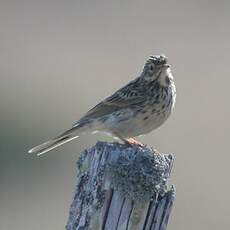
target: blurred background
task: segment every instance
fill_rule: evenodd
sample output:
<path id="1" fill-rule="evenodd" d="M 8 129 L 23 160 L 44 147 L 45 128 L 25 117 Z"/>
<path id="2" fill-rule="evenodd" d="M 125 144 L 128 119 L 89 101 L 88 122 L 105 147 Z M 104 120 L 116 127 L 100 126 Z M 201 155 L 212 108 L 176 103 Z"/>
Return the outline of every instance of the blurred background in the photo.
<path id="1" fill-rule="evenodd" d="M 68 128 L 94 105 L 141 73 L 146 58 L 151 55 L 164 53 L 169 59 L 175 78 L 177 89 L 177 102 L 173 115 L 161 128 L 141 138 L 143 142 L 156 148 L 162 152 L 175 154 L 176 159 L 171 182 L 175 184 L 177 189 L 176 201 L 168 228 L 172 230 L 184 229 L 189 230 L 199 229 L 208 230 L 229 229 L 229 206 L 230 198 L 229 165 L 230 157 L 229 150 L 230 106 L 229 102 L 230 78 L 229 74 L 230 30 L 230 2 L 206 0 L 183 1 L 123 0 L 112 1 L 46 0 L 0 0 L 0 189 L 0 229 L 36 230 L 41 229 L 64 229 L 67 219 L 69 207 L 74 190 L 76 163 L 81 151 L 95 144 L 97 140 L 114 141 L 105 135 L 86 135 L 41 157 L 27 154 L 28 149 L 58 134 Z"/>

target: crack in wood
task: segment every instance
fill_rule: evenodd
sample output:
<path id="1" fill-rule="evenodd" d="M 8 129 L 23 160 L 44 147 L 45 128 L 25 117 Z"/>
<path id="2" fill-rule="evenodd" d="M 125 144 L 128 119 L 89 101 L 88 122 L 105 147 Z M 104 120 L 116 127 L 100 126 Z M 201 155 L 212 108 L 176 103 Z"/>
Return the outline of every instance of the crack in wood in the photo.
<path id="1" fill-rule="evenodd" d="M 105 227 L 108 215 L 110 208 L 113 195 L 113 191 L 111 188 L 109 192 L 109 197 L 108 201 L 106 205 L 105 215 L 104 215 L 103 219 L 102 223 L 103 221 L 102 226 L 102 230 L 105 230 Z"/>

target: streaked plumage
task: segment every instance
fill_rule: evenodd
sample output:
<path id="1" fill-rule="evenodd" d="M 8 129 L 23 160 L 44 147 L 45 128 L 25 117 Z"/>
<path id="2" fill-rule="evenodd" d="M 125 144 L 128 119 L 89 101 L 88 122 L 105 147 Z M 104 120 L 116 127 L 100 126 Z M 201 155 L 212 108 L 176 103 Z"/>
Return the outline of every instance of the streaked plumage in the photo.
<path id="1" fill-rule="evenodd" d="M 40 155 L 76 138 L 81 132 L 92 131 L 105 131 L 127 142 L 129 138 L 130 138 L 145 134 L 155 129 L 164 123 L 170 115 L 175 103 L 176 95 L 176 91 L 171 72 L 170 67 L 167 63 L 167 58 L 163 55 L 159 56 L 152 56 L 148 59 L 140 76 L 135 79 L 109 97 L 104 100 L 86 113 L 73 127 L 57 137 L 49 141 L 30 150 L 29 152 Z"/>

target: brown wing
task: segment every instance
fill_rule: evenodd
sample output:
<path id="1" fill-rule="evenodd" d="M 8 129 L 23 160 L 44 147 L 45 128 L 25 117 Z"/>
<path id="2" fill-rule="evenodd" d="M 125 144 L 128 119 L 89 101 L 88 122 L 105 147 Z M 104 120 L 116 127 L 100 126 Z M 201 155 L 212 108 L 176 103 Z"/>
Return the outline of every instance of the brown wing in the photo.
<path id="1" fill-rule="evenodd" d="M 80 121 L 82 121 L 88 119 L 97 118 L 114 112 L 131 106 L 137 105 L 137 106 L 141 104 L 145 101 L 145 98 L 144 93 L 140 92 L 137 88 L 134 81 L 129 84 L 123 88 L 119 90 L 111 96 L 107 98 L 103 101 L 90 110 L 82 117 Z"/>

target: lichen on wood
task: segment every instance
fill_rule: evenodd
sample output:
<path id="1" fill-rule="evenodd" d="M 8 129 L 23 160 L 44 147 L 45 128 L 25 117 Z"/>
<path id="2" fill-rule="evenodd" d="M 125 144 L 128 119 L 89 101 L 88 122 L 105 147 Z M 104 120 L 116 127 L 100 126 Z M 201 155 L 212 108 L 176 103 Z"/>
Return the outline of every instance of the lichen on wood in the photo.
<path id="1" fill-rule="evenodd" d="M 138 200 L 143 201 L 150 200 L 156 194 L 163 194 L 167 188 L 166 183 L 169 176 L 169 172 L 172 165 L 171 164 L 174 156 L 170 155 L 153 154 L 153 150 L 149 148 L 142 148 L 135 146 L 131 148 L 127 148 L 122 145 L 122 150 L 117 160 L 109 163 L 107 168 L 108 172 L 111 176 L 111 184 L 112 188 L 121 192 L 124 196 L 133 200 Z"/>

